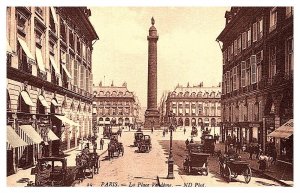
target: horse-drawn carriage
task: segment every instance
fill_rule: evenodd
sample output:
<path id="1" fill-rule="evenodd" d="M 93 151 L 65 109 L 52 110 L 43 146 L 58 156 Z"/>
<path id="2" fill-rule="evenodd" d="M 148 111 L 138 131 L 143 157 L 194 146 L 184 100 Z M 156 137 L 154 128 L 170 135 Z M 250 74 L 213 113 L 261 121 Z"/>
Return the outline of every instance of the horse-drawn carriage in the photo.
<path id="1" fill-rule="evenodd" d="M 59 157 L 45 157 L 40 159 L 39 160 L 38 158 L 36 167 L 32 168 L 31 173 L 31 174 L 35 175 L 35 182 L 33 185 L 31 182 L 29 186 L 73 186 L 71 185 L 75 182 L 78 172 L 78 167 L 74 166 L 72 167 L 68 167 L 67 165 L 67 161 L 65 158 Z"/>
<path id="2" fill-rule="evenodd" d="M 99 158 L 100 156 L 95 152 L 90 153 L 88 150 L 83 150 L 81 153 L 76 155 L 76 160 L 75 158 L 76 164 L 76 165 L 78 168 L 78 175 L 77 175 L 81 180 L 87 177 L 93 178 L 93 175 L 99 173 L 100 162 Z"/>
<path id="3" fill-rule="evenodd" d="M 141 131 L 137 132 L 135 132 L 134 135 L 134 146 L 135 148 L 142 139 L 143 137 L 143 132 Z"/>
<path id="4" fill-rule="evenodd" d="M 227 182 L 230 182 L 233 178 L 237 178 L 238 175 L 243 175 L 245 180 L 245 183 L 249 183 L 251 179 L 252 173 L 250 166 L 250 165 L 248 162 L 244 161 L 239 158 L 228 157 L 224 156 L 220 156 L 219 159 L 219 161 L 220 173 L 223 178 L 226 178 Z"/>
<path id="5" fill-rule="evenodd" d="M 112 134 L 112 127 L 108 125 L 107 125 L 103 127 L 103 138 L 110 138 Z"/>
<path id="6" fill-rule="evenodd" d="M 198 136 L 198 131 L 196 127 L 194 126 L 193 125 L 191 132 L 191 136 Z"/>
<path id="7" fill-rule="evenodd" d="M 108 145 L 108 156 L 109 160 L 112 158 L 114 158 L 116 153 L 118 158 L 121 154 L 123 157 L 124 153 L 124 147 L 122 143 L 118 142 L 118 134 L 115 134 L 111 136 L 111 139 Z"/>
<path id="8" fill-rule="evenodd" d="M 149 135 L 143 135 L 142 139 L 141 140 L 138 144 L 138 152 L 149 152 L 152 148 L 151 139 Z"/>

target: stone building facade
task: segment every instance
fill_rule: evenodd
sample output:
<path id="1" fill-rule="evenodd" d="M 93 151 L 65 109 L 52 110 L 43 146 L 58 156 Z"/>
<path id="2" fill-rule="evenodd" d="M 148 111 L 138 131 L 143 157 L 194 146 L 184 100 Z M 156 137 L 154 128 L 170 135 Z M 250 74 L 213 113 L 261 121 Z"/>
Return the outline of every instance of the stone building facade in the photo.
<path id="1" fill-rule="evenodd" d="M 93 103 L 93 113 L 96 118 L 97 124 L 100 126 L 111 124 L 111 125 L 126 126 L 130 126 L 136 123 L 137 118 L 138 120 L 140 109 L 139 104 L 136 102 L 138 101 L 135 95 L 127 89 L 127 84 L 125 83 L 121 86 L 114 86 L 113 83 L 109 86 L 103 86 L 101 82 L 100 82 L 99 86 L 93 86 L 93 94 L 94 98 Z"/>
<path id="2" fill-rule="evenodd" d="M 93 42 L 99 38 L 88 18 L 92 12 L 85 7 L 7 7 L 6 13 L 7 65 L 7 126 L 9 131 L 14 131 L 20 138 L 20 143 L 15 143 L 8 134 L 7 141 L 7 157 L 9 174 L 16 172 L 18 167 L 28 167 L 34 164 L 37 158 L 44 156 L 59 155 L 61 151 L 76 147 L 78 138 L 86 137 L 91 134 L 92 104 L 92 58 Z"/>
<path id="3" fill-rule="evenodd" d="M 202 83 L 196 86 L 189 86 L 189 83 L 186 87 L 177 85 L 174 91 L 168 93 L 165 103 L 166 109 L 162 119 L 165 123 L 169 121 L 170 113 L 175 114 L 175 124 L 178 126 L 192 126 L 194 125 L 202 128 L 207 127 L 219 127 L 221 120 L 221 107 L 220 103 L 221 97 L 221 86 L 211 87 L 204 87 Z"/>
<path id="4" fill-rule="evenodd" d="M 223 62 L 222 107 L 222 140 L 224 141 L 228 135 L 235 136 L 244 143 L 254 142 L 261 143 L 264 149 L 267 140 L 267 135 L 286 122 L 293 117 L 293 7 L 233 7 L 225 13 L 226 22 L 226 26 L 217 38 L 217 40 L 222 42 Z M 280 142 L 276 142 L 277 149 L 280 151 L 279 143 Z"/>

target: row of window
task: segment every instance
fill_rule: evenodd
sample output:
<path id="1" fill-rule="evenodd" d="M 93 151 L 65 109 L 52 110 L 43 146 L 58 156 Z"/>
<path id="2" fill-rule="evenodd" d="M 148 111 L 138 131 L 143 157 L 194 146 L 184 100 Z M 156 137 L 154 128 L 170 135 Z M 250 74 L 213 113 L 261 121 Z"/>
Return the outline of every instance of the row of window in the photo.
<path id="1" fill-rule="evenodd" d="M 35 42 L 36 46 L 35 49 L 36 57 L 32 56 L 29 46 L 27 46 L 26 40 L 31 39 L 26 33 L 30 34 L 29 23 L 29 18 L 24 17 L 17 9 L 17 37 L 18 35 L 17 49 L 19 68 L 24 71 L 28 73 L 32 73 L 32 64 L 36 63 L 38 67 L 38 76 L 42 78 L 47 79 L 45 67 L 45 63 L 49 63 L 51 72 L 51 82 L 57 84 L 59 83 L 59 78 L 61 75 L 62 85 L 70 89 L 72 84 L 73 85 L 90 93 L 92 92 L 92 75 L 86 66 L 82 65 L 81 59 L 77 53 L 77 55 L 69 53 L 64 49 L 60 45 L 59 55 L 55 54 L 57 53 L 58 46 L 56 41 L 52 41 L 49 34 L 50 39 L 49 43 L 45 41 L 45 33 L 40 31 L 37 22 L 35 22 Z M 53 17 L 54 13 L 56 14 L 54 8 L 50 8 L 51 11 L 49 15 L 51 17 L 50 21 L 57 20 L 56 15 Z M 59 57 L 60 58 L 59 63 L 61 71 L 59 71 L 57 63 Z M 49 44 L 49 55 L 46 52 L 46 48 Z M 41 14 L 40 8 L 36 13 Z M 48 60 L 43 59 L 49 56 Z M 34 17 L 40 17 L 38 14 Z M 45 8 L 41 8 L 42 11 Z"/>
<path id="2" fill-rule="evenodd" d="M 98 114 L 103 115 L 129 115 L 130 113 L 130 108 L 98 108 Z"/>
<path id="3" fill-rule="evenodd" d="M 258 41 L 263 38 L 264 26 L 263 28 L 264 21 L 263 17 L 258 19 L 257 20 L 257 21 L 252 24 L 252 28 L 251 26 L 245 31 L 238 35 L 238 37 L 228 46 L 226 50 L 223 51 L 223 65 L 225 65 L 227 61 L 229 61 L 233 60 L 233 57 L 239 55 L 243 49 L 244 50 L 250 47 L 252 42 L 254 43 L 254 42 Z M 275 7 L 271 9 L 270 14 L 270 19 L 269 32 L 272 32 L 275 28 L 276 30 L 277 20 L 277 8 Z M 290 17 L 293 13 L 293 8 L 291 7 L 286 7 L 286 17 Z"/>
<path id="4" fill-rule="evenodd" d="M 224 72 L 223 77 L 223 93 L 229 93 L 236 90 L 261 81 L 262 76 L 262 72 L 263 50 L 262 50 L 255 55 L 251 55 L 246 61 L 241 61 L 241 63 L 233 67 L 230 71 Z M 288 37 L 285 42 L 285 74 L 289 76 L 293 73 L 293 44 L 293 37 Z M 277 72 L 277 57 L 276 59 L 277 54 L 277 50 L 276 46 L 269 46 L 269 54 L 268 75 L 269 79 L 273 79 Z"/>
<path id="5" fill-rule="evenodd" d="M 46 20 L 46 9 L 50 10 L 49 11 L 49 27 L 52 32 L 56 35 L 58 35 L 58 26 L 59 28 L 59 36 L 68 46 L 70 48 L 74 51 L 85 60 L 89 63 L 91 60 L 91 55 L 90 48 L 85 45 L 84 40 L 80 38 L 78 34 L 74 31 L 71 26 L 70 27 L 66 21 L 64 21 L 60 16 L 58 21 L 58 19 L 55 8 L 53 7 L 34 7 L 36 16 L 39 17 L 44 23 Z"/>
<path id="6" fill-rule="evenodd" d="M 199 92 L 197 94 L 194 92 L 191 93 L 191 95 L 188 91 L 183 94 L 182 92 L 179 92 L 176 96 L 176 92 L 172 92 L 171 97 L 196 97 L 203 98 L 201 97 L 206 98 L 219 98 L 221 93 L 217 92 L 219 93 L 215 93 L 214 91 L 210 93 L 208 92 L 203 92 L 205 93 Z"/>
<path id="7" fill-rule="evenodd" d="M 246 106 L 244 105 L 236 106 L 231 106 L 231 108 L 227 107 L 225 109 L 223 112 L 225 120 L 228 121 L 260 121 L 262 120 L 263 106 L 262 107 L 261 103 L 250 103 Z"/>
<path id="8" fill-rule="evenodd" d="M 126 101 L 127 102 L 118 101 L 120 102 L 113 101 L 115 102 L 107 101 L 102 101 L 98 102 L 94 102 L 94 104 L 103 105 L 108 106 L 112 105 L 117 106 L 115 105 L 122 106 L 124 105 L 129 106 L 130 104 L 130 102 Z"/>
<path id="9" fill-rule="evenodd" d="M 181 108 L 178 109 L 178 114 L 177 113 L 177 108 L 171 108 L 172 113 L 175 113 L 175 115 L 190 115 L 190 114 L 192 115 L 196 115 L 196 114 L 200 116 L 204 115 L 207 116 L 221 116 L 221 107 L 215 108 L 210 108 L 206 107 L 203 109 L 204 108 L 199 108 L 198 111 L 198 113 L 196 113 L 196 109 L 191 109 L 191 111 L 190 113 L 190 109 L 184 109 L 184 110 Z"/>

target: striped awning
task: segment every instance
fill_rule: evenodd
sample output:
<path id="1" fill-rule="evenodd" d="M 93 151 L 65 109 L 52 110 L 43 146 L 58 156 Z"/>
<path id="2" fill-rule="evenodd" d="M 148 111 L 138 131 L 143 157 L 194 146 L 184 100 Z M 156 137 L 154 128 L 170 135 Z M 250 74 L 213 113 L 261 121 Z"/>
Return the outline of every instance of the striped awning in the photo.
<path id="1" fill-rule="evenodd" d="M 7 150 L 11 150 L 10 149 L 19 147 L 23 146 L 27 146 L 28 144 L 21 139 L 20 137 L 10 125 L 7 125 Z"/>
<path id="2" fill-rule="evenodd" d="M 292 134 L 293 136 L 293 119 L 290 119 L 290 120 L 275 130 L 269 134 L 268 133 L 268 137 L 281 138 L 289 138 Z"/>
<path id="3" fill-rule="evenodd" d="M 34 105 L 28 93 L 29 92 L 23 91 L 22 90 L 21 95 L 27 105 L 31 106 L 35 106 Z"/>
<path id="4" fill-rule="evenodd" d="M 30 125 L 21 125 L 20 128 L 20 135 L 21 139 L 22 139 L 27 143 L 30 145 L 36 144 L 40 144 L 43 141 L 41 137 L 34 128 Z"/>
<path id="5" fill-rule="evenodd" d="M 60 72 L 57 65 L 53 56 L 50 56 L 50 62 L 55 71 L 56 74 L 59 75 L 60 75 Z"/>
<path id="6" fill-rule="evenodd" d="M 26 54 L 27 57 L 34 61 L 35 61 L 35 59 L 29 49 L 26 42 L 20 38 L 18 38 L 18 40 L 22 48 Z"/>
<path id="7" fill-rule="evenodd" d="M 41 49 L 37 48 L 36 49 L 36 57 L 38 66 L 40 71 L 45 72 L 46 72 L 45 67 L 45 65 L 43 61 L 42 53 Z"/>
<path id="8" fill-rule="evenodd" d="M 60 106 L 56 100 L 54 99 L 52 99 L 51 102 L 55 107 L 59 107 Z"/>
<path id="9" fill-rule="evenodd" d="M 38 97 L 41 103 L 44 107 L 49 107 L 48 103 L 47 102 L 44 97 L 45 96 L 39 95 L 39 97 Z"/>
<path id="10" fill-rule="evenodd" d="M 54 133 L 51 129 L 50 129 L 48 133 L 48 136 L 49 140 L 54 141 L 55 140 L 59 140 L 59 139 Z"/>
<path id="11" fill-rule="evenodd" d="M 62 64 L 62 68 L 63 68 L 68 77 L 68 78 L 72 79 L 72 77 L 67 68 L 65 64 Z"/>
<path id="12" fill-rule="evenodd" d="M 58 115 L 54 115 L 63 122 L 70 125 L 75 126 L 79 126 L 79 124 L 74 122 L 74 121 L 71 120 L 64 116 Z"/>

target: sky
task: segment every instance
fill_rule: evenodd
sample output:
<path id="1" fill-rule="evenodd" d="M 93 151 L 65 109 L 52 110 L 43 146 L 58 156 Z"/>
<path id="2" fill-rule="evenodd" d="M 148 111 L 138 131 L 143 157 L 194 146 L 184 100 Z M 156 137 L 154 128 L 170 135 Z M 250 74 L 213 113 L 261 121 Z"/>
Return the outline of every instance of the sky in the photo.
<path id="1" fill-rule="evenodd" d="M 93 74 L 94 84 L 98 85 L 100 81 L 107 86 L 111 85 L 112 80 L 115 86 L 121 86 L 123 82 L 127 82 L 128 89 L 136 94 L 143 108 L 147 106 L 147 84 L 148 62 L 148 44 L 147 37 L 151 23 L 151 17 L 153 16 L 155 20 L 155 26 L 158 32 L 159 38 L 157 45 L 158 54 L 157 65 L 158 81 L 157 79 L 158 94 L 157 98 L 158 104 L 164 91 L 172 91 L 178 83 L 185 86 L 189 83 L 191 85 L 197 85 L 203 81 L 205 86 L 217 86 L 222 78 L 222 53 L 216 39 L 225 25 L 225 11 L 231 9 L 228 7 L 89 7 L 93 13 L 90 19 L 100 39 L 94 44 L 93 57 Z"/>

